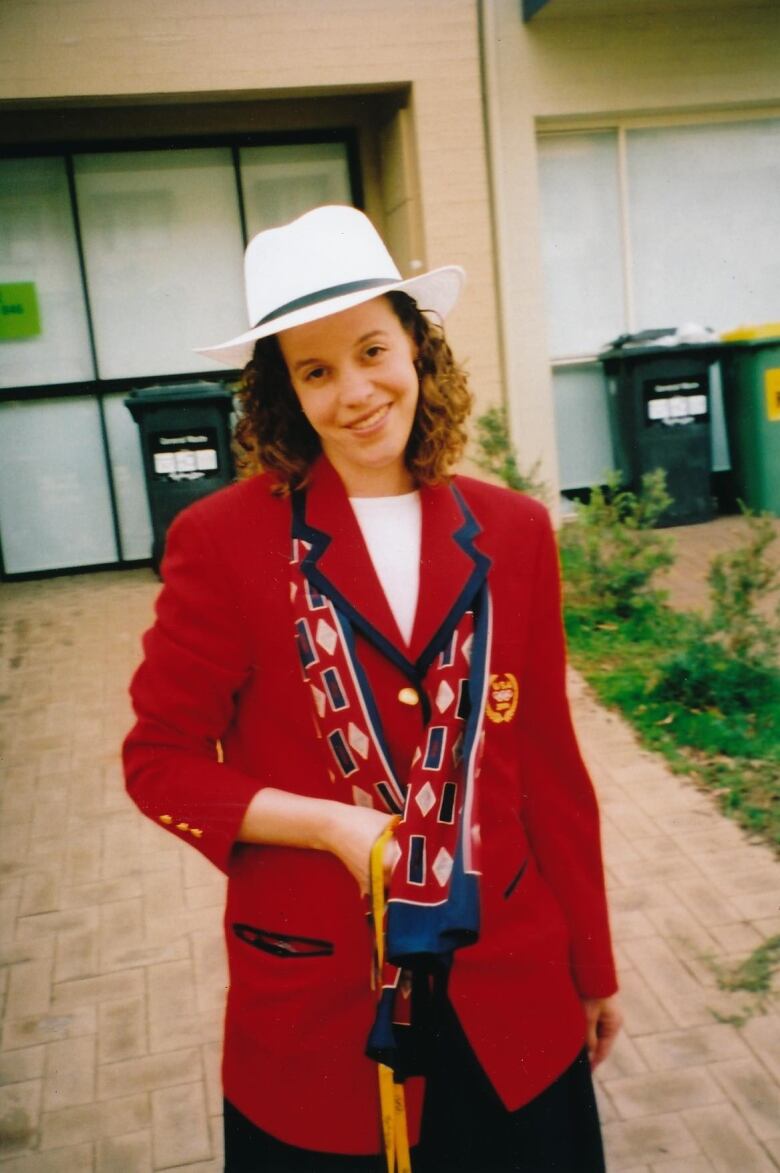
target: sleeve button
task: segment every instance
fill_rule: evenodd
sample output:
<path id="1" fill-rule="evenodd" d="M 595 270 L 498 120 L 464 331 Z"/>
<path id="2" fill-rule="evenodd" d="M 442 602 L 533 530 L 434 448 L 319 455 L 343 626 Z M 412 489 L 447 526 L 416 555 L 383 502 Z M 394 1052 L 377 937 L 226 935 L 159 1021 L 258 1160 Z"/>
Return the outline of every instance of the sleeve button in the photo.
<path id="1" fill-rule="evenodd" d="M 159 816 L 159 821 L 164 824 L 169 824 L 173 822 L 173 817 L 167 814 L 163 814 Z"/>

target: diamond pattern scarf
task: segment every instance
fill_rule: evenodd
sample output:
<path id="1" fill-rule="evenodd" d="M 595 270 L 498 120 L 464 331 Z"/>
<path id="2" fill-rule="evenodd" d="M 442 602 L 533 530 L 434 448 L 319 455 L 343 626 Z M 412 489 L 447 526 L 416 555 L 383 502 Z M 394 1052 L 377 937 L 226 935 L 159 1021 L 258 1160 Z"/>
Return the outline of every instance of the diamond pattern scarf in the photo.
<path id="1" fill-rule="evenodd" d="M 449 966 L 454 950 L 476 940 L 479 930 L 479 846 L 478 781 L 487 690 L 491 627 L 488 585 L 481 580 L 442 627 L 436 653 L 425 664 L 409 665 L 410 686 L 418 692 L 426 719 L 406 778 L 397 776 L 383 733 L 380 715 L 356 650 L 354 618 L 340 599 L 330 599 L 317 579 L 311 545 L 293 524 L 290 588 L 297 645 L 304 679 L 309 688 L 316 731 L 324 750 L 333 796 L 401 816 L 394 833 L 395 857 L 389 886 L 385 927 L 385 962 L 379 977 L 382 993 L 366 1052 L 383 1063 L 398 1067 L 399 1026 L 410 1024 L 411 975 L 429 970 L 434 963 Z"/>

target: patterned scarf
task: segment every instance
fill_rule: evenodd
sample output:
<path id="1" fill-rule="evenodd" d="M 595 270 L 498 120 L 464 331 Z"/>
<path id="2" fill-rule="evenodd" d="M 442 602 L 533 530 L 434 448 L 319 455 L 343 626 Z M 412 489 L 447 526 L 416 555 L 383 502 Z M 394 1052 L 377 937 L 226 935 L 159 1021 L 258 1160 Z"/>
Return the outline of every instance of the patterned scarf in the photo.
<path id="1" fill-rule="evenodd" d="M 373 631 L 339 599 L 329 598 L 319 577 L 303 517 L 303 495 L 294 504 L 290 588 L 297 645 L 305 681 L 309 687 L 316 730 L 326 752 L 333 797 L 402 817 L 394 832 L 395 856 L 389 887 L 385 928 L 385 960 L 379 980 L 382 988 L 376 1020 L 368 1041 L 367 1054 L 386 1065 L 400 1067 L 398 1026 L 411 1024 L 411 974 L 429 971 L 434 963 L 448 967 L 454 950 L 476 940 L 479 930 L 479 828 L 477 782 L 483 738 L 482 730 L 489 677 L 491 623 L 489 591 L 483 581 L 451 616 L 423 661 L 410 666 L 409 685 L 421 702 L 425 723 L 406 778 L 399 778 L 392 762 L 371 688 L 356 652 L 355 628 L 371 640 Z"/>

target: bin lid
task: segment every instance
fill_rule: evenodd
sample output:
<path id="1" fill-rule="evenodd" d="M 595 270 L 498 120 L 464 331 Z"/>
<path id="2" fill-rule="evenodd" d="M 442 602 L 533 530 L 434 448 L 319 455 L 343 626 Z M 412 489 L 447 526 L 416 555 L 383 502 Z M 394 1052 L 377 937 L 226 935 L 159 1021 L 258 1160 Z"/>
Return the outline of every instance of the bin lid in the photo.
<path id="1" fill-rule="evenodd" d="M 158 385 L 131 390 L 124 402 L 128 404 L 140 404 L 155 405 L 170 402 L 181 402 L 211 400 L 223 400 L 232 398 L 232 392 L 222 383 L 203 380 L 184 384 Z"/>
<path id="2" fill-rule="evenodd" d="M 690 323 L 678 327 L 648 329 L 632 334 L 622 334 L 603 349 L 599 356 L 601 360 L 638 357 L 648 354 L 674 353 L 678 351 L 711 350 L 720 346 L 719 336 L 709 328 Z"/>
<path id="3" fill-rule="evenodd" d="M 606 345 L 605 350 L 616 351 L 629 348 L 654 346 L 660 338 L 674 335 L 674 327 L 650 329 L 631 334 L 627 333 L 622 334 Z"/>
<path id="4" fill-rule="evenodd" d="M 722 341 L 732 343 L 738 342 L 759 344 L 767 342 L 780 340 L 780 321 L 754 325 L 745 325 L 723 333 L 720 336 Z"/>

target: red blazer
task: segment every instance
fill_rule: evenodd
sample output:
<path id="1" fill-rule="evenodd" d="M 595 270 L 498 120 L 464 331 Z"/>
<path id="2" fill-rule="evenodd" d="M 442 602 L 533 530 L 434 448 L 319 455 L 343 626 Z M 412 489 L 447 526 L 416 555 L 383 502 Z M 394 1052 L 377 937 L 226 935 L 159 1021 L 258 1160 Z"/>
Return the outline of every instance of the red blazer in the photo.
<path id="1" fill-rule="evenodd" d="M 239 844 L 235 837 L 250 798 L 264 785 L 351 802 L 348 785 L 329 781 L 324 749 L 316 736 L 293 637 L 293 615 L 289 600 L 291 502 L 270 495 L 268 477 L 257 477 L 211 495 L 180 514 L 170 529 L 156 624 L 144 637 L 145 657 L 131 688 L 138 720 L 124 747 L 128 791 L 144 813 L 206 856 L 229 877 L 225 925 L 231 981 L 226 1016 L 223 1073 L 225 1094 L 244 1114 L 284 1142 L 325 1151 L 363 1153 L 381 1151 L 376 1066 L 362 1054 L 376 1007 L 370 985 L 371 943 L 364 904 L 354 880 L 336 857 L 325 852 Z M 546 510 L 527 497 L 461 476 L 454 481 L 481 529 L 473 544 L 492 561 L 489 577 L 493 603 L 492 687 L 479 789 L 483 865 L 480 940 L 455 954 L 449 996 L 478 1057 L 507 1107 L 515 1109 L 539 1093 L 573 1060 L 585 1041 L 581 997 L 608 996 L 616 989 L 605 900 L 596 801 L 574 737 L 567 703 L 556 550 Z M 328 581 L 376 631 L 413 661 L 440 627 L 475 567 L 457 536 L 465 517 L 449 486 L 422 489 L 421 593 L 410 648 L 404 647 L 340 480 L 326 460 L 319 460 L 308 492 L 306 522 L 332 536 L 317 565 Z M 357 650 L 375 694 L 393 758 L 408 764 L 421 732 L 421 709 L 398 700 L 407 678 L 373 643 L 358 635 Z M 410 1080 L 407 1096 L 412 1134 L 419 1114 L 422 1080 Z"/>

